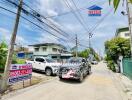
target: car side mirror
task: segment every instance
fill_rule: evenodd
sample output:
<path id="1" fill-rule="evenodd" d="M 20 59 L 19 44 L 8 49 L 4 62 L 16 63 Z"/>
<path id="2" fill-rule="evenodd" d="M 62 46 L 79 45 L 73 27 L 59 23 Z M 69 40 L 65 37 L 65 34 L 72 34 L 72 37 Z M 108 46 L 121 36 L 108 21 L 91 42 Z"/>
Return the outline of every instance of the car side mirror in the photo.
<path id="1" fill-rule="evenodd" d="M 46 63 L 46 61 L 43 61 L 43 63 Z"/>

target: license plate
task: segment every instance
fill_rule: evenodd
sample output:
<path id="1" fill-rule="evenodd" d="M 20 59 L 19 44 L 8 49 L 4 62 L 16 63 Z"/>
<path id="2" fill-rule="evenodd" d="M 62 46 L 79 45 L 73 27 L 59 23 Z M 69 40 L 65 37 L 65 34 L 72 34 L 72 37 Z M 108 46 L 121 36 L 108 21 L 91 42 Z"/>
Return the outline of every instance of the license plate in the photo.
<path id="1" fill-rule="evenodd" d="M 62 74 L 62 78 L 68 78 L 70 77 L 66 74 Z"/>

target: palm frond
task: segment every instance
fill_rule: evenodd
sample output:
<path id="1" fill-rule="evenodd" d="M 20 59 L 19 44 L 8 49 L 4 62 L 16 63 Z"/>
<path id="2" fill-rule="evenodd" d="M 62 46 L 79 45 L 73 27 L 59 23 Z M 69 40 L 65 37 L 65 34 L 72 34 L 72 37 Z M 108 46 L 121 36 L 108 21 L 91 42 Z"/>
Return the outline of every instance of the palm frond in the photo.
<path id="1" fill-rule="evenodd" d="M 120 1 L 121 0 L 114 0 L 113 3 L 115 10 L 116 11 L 119 5 Z"/>

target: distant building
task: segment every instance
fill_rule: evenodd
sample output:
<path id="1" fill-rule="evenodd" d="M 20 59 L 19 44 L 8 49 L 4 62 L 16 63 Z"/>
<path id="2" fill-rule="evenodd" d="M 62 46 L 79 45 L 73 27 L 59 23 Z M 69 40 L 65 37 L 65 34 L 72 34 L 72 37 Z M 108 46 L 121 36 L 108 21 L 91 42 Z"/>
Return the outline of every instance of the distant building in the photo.
<path id="1" fill-rule="evenodd" d="M 40 56 L 53 58 L 53 59 L 58 61 L 67 59 L 71 57 L 73 55 L 67 51 L 66 47 L 62 46 L 64 45 L 53 43 L 41 43 L 43 44 L 39 44 L 29 45 L 29 47 L 33 48 L 33 56 L 36 57 L 40 57 Z"/>
<path id="2" fill-rule="evenodd" d="M 33 52 L 29 51 L 29 48 L 25 47 L 21 45 L 15 45 L 14 51 L 17 55 L 18 58 L 23 59 L 32 59 L 33 55 Z"/>
<path id="3" fill-rule="evenodd" d="M 115 36 L 118 37 L 120 37 L 128 39 L 130 38 L 130 34 L 129 29 L 128 27 L 123 27 L 125 28 L 121 28 L 117 29 Z"/>

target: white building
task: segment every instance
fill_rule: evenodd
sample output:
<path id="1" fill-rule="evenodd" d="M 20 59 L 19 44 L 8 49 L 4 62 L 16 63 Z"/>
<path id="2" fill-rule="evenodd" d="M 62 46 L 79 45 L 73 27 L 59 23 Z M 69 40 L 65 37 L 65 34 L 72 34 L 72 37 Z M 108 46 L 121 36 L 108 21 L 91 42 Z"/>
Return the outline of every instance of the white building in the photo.
<path id="1" fill-rule="evenodd" d="M 50 57 L 56 60 L 68 59 L 69 58 L 73 55 L 67 51 L 66 48 L 67 47 L 62 46 L 64 45 L 53 43 L 41 43 L 43 44 L 39 44 L 29 45 L 30 48 L 33 48 L 33 56 L 36 57 L 37 56 Z"/>
<path id="2" fill-rule="evenodd" d="M 129 29 L 128 27 L 123 27 L 125 28 L 121 28 L 117 29 L 115 36 L 118 37 L 120 37 L 128 39 L 130 38 L 130 34 Z"/>

